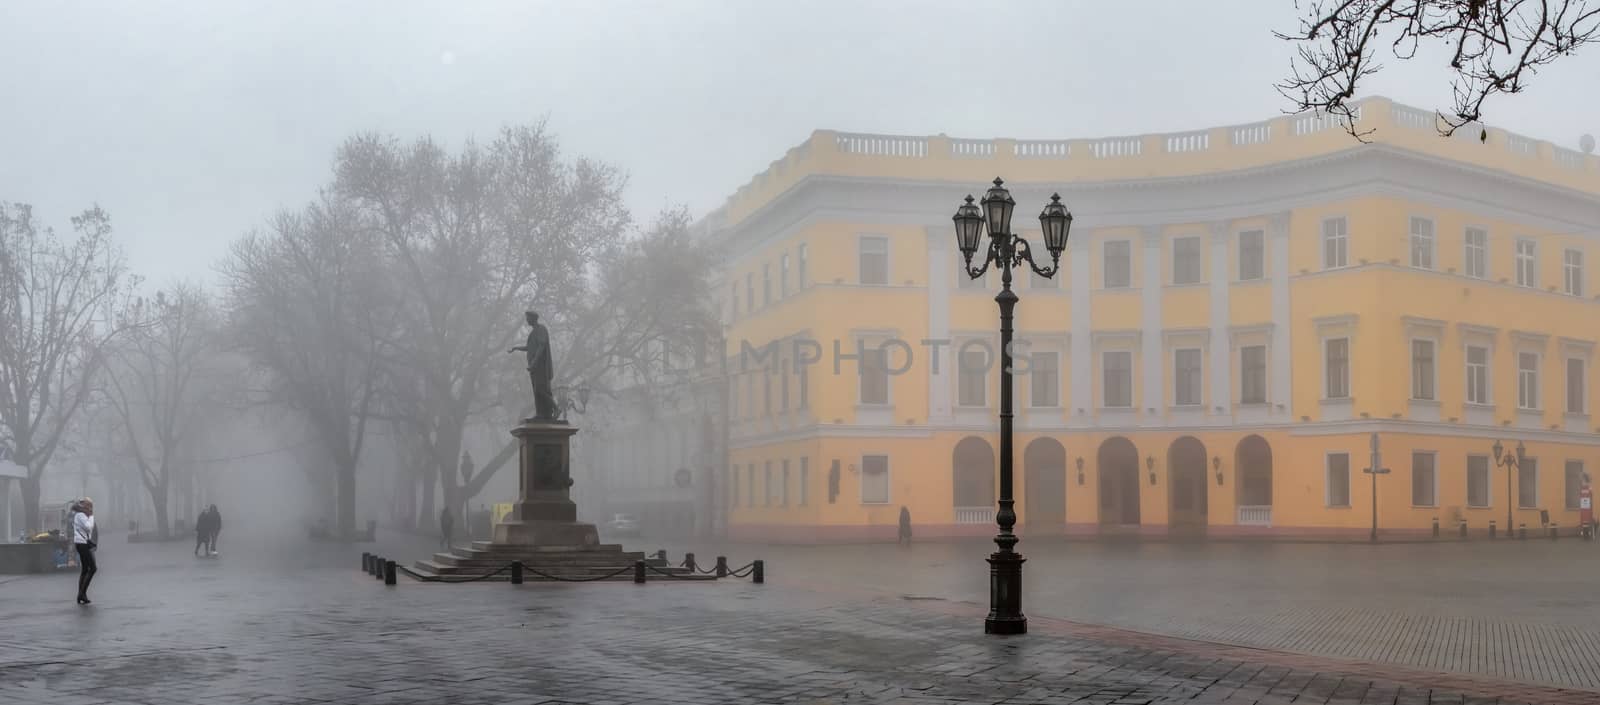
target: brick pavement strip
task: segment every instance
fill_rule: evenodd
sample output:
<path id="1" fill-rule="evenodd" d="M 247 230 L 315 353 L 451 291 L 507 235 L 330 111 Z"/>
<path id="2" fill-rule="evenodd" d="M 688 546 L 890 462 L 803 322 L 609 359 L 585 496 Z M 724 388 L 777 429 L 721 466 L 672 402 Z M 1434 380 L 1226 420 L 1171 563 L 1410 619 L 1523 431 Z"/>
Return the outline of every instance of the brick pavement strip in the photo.
<path id="1" fill-rule="evenodd" d="M 1600 703 L 1600 693 L 1528 686 L 1382 665 L 1249 649 L 1035 617 L 1028 636 L 1000 638 L 981 635 L 982 606 L 747 584 L 546 586 L 378 584 L 362 577 L 310 573 L 293 586 L 226 583 L 214 590 L 164 596 L 156 583 L 123 598 L 108 586 L 90 611 L 64 604 L 41 606 L 34 591 L 0 592 L 0 621 L 7 629 L 0 655 L 0 703 L 451 703 L 1069 703 L 1535 703 L 1557 705 Z"/>

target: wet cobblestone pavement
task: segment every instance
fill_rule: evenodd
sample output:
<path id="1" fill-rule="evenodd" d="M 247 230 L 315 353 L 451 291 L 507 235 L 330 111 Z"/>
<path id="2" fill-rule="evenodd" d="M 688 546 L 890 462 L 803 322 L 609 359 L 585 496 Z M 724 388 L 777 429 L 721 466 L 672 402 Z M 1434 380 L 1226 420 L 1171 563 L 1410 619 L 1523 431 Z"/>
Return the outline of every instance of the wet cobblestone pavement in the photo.
<path id="1" fill-rule="evenodd" d="M 296 551 L 238 546 L 216 561 L 192 560 L 185 549 L 111 544 L 102 551 L 102 571 L 89 609 L 71 604 L 72 576 L 32 576 L 0 583 L 0 703 L 555 703 L 1541 703 L 1600 703 L 1600 691 L 1570 690 L 1410 669 L 1403 666 L 1245 648 L 1068 622 L 1034 610 L 1030 635 L 1002 638 L 981 635 L 982 605 L 960 599 L 904 599 L 866 581 L 851 587 L 784 579 L 782 563 L 772 563 L 767 586 L 742 581 L 711 584 L 431 585 L 405 581 L 391 589 L 359 572 L 360 547 L 312 546 Z"/>

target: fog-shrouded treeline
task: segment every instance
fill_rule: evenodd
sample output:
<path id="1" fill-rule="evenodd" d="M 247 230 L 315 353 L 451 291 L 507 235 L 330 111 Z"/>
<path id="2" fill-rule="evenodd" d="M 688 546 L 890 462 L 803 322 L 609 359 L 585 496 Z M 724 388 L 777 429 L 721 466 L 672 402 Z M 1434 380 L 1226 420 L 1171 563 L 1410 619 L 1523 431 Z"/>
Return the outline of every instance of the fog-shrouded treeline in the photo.
<path id="1" fill-rule="evenodd" d="M 310 488 L 285 521 L 316 517 L 348 536 L 364 522 L 357 505 L 410 504 L 389 514 L 415 521 L 451 506 L 456 517 L 517 456 L 506 429 L 533 411 L 524 356 L 508 352 L 527 335 L 522 312 L 534 309 L 551 332 L 557 387 L 583 384 L 602 397 L 624 381 L 667 389 L 683 380 L 662 358 L 704 356 L 718 329 L 707 288 L 715 251 L 691 232 L 688 212 L 670 208 L 640 223 L 623 205 L 626 176 L 614 166 L 564 154 L 543 124 L 504 128 L 491 140 L 450 147 L 426 137 L 409 141 L 372 133 L 353 136 L 336 149 L 327 184 L 307 184 L 308 203 L 261 216 L 260 226 L 238 237 L 215 271 L 172 283 L 149 283 L 130 270 L 106 211 L 90 207 L 61 230 L 25 204 L 0 200 L 0 441 L 28 471 L 21 484 L 26 527 L 40 527 L 41 480 L 65 462 L 95 462 L 115 494 L 143 493 L 162 533 L 247 466 L 251 474 L 276 473 Z M 496 438 L 469 476 L 458 471 L 469 438 Z M 383 462 L 363 462 L 380 445 Z"/>

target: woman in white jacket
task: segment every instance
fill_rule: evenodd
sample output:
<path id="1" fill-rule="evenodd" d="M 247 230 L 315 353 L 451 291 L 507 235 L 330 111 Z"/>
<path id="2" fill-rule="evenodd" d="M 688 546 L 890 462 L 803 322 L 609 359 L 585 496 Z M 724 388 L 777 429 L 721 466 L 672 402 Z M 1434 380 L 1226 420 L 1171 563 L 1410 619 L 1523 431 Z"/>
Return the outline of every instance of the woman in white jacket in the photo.
<path id="1" fill-rule="evenodd" d="M 79 512 L 73 516 L 73 539 L 81 568 L 77 600 L 79 604 L 86 605 L 92 603 L 87 595 L 87 590 L 97 570 L 95 558 L 96 540 L 97 536 L 94 517 L 92 500 L 85 498 L 78 506 Z"/>

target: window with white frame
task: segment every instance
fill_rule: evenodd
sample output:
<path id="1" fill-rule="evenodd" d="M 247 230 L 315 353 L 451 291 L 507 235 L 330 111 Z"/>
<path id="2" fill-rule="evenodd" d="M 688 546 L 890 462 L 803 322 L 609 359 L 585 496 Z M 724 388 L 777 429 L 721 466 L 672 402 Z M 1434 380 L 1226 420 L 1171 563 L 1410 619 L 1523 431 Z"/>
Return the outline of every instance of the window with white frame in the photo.
<path id="1" fill-rule="evenodd" d="M 969 406 L 981 407 L 987 405 L 986 392 L 989 362 L 988 352 L 981 349 L 960 351 L 957 375 L 958 379 L 958 405 Z"/>
<path id="2" fill-rule="evenodd" d="M 883 504 L 889 502 L 889 468 L 888 457 L 884 455 L 863 455 L 861 465 L 861 502 L 867 504 Z"/>
<path id="3" fill-rule="evenodd" d="M 780 299 L 788 297 L 790 284 L 790 257 L 788 253 L 783 253 L 780 258 L 779 293 Z"/>
<path id="4" fill-rule="evenodd" d="M 1251 281 L 1264 279 L 1264 232 L 1260 230 L 1239 232 L 1238 239 L 1238 278 L 1242 281 Z"/>
<path id="5" fill-rule="evenodd" d="M 770 263 L 763 263 L 763 306 L 770 306 L 772 302 L 772 295 L 773 291 L 772 286 L 771 267 Z"/>
<path id="6" fill-rule="evenodd" d="M 1435 342 L 1430 339 L 1417 338 L 1412 340 L 1412 357 L 1411 361 L 1412 379 L 1412 399 L 1431 401 L 1435 400 Z"/>
<path id="7" fill-rule="evenodd" d="M 1586 362 L 1583 358 L 1572 357 L 1566 360 L 1566 412 L 1572 414 L 1586 414 L 1586 388 L 1585 384 Z"/>
<path id="8" fill-rule="evenodd" d="M 1571 510 L 1580 509 L 1581 490 L 1585 473 L 1583 460 L 1566 460 L 1564 470 L 1564 508 Z"/>
<path id="9" fill-rule="evenodd" d="M 885 285 L 889 284 L 888 261 L 888 238 L 877 236 L 864 236 L 859 239 L 859 282 L 864 285 Z"/>
<path id="10" fill-rule="evenodd" d="M 860 351 L 860 403 L 865 404 L 881 405 L 889 403 L 889 390 L 888 353 L 884 346 L 868 347 L 864 346 Z"/>
<path id="11" fill-rule="evenodd" d="M 1240 348 L 1240 402 L 1247 404 L 1261 404 L 1266 402 L 1266 382 L 1267 362 L 1266 345 L 1251 345 Z"/>
<path id="12" fill-rule="evenodd" d="M 755 474 L 756 466 L 753 462 L 746 465 L 746 486 L 747 490 L 746 497 L 746 507 L 756 507 L 756 485 Z"/>
<path id="13" fill-rule="evenodd" d="M 1517 501 L 1519 508 L 1537 508 L 1539 504 L 1539 471 L 1537 460 L 1533 458 L 1524 458 L 1516 470 L 1517 475 L 1518 495 Z"/>
<path id="14" fill-rule="evenodd" d="M 1103 249 L 1103 257 L 1104 261 L 1102 272 L 1104 288 L 1125 288 L 1131 286 L 1131 242 L 1127 240 L 1113 240 L 1104 242 Z"/>
<path id="15" fill-rule="evenodd" d="M 1467 460 L 1467 503 L 1470 508 L 1484 508 L 1490 506 L 1490 495 L 1489 457 L 1481 455 L 1468 455 Z"/>
<path id="16" fill-rule="evenodd" d="M 1328 507 L 1350 507 L 1350 457 L 1347 452 L 1327 453 L 1326 460 L 1326 501 Z"/>
<path id="17" fill-rule="evenodd" d="M 1423 217 L 1411 217 L 1410 222 L 1410 233 L 1411 267 L 1430 269 L 1434 269 L 1434 248 L 1435 242 L 1433 221 Z"/>
<path id="18" fill-rule="evenodd" d="M 775 492 L 772 463 L 771 461 L 765 461 L 763 469 L 764 501 L 764 506 L 771 506 L 774 500 Z"/>
<path id="19" fill-rule="evenodd" d="M 1412 505 L 1417 506 L 1433 507 L 1437 505 L 1436 488 L 1436 469 L 1435 464 L 1436 454 L 1428 451 L 1415 451 L 1412 455 Z"/>
<path id="20" fill-rule="evenodd" d="M 1466 276 L 1477 278 L 1487 278 L 1488 232 L 1480 228 L 1467 228 L 1464 235 L 1464 256 L 1463 260 L 1464 272 Z"/>
<path id="21" fill-rule="evenodd" d="M 1059 407 L 1059 390 L 1060 384 L 1059 353 L 1052 351 L 1038 351 L 1031 354 L 1029 363 L 1028 374 L 1030 378 L 1030 404 L 1034 407 Z"/>
<path id="22" fill-rule="evenodd" d="M 1531 352 L 1518 352 L 1518 406 L 1522 409 L 1536 410 L 1540 408 L 1538 391 L 1539 381 L 1539 354 Z"/>
<path id="23" fill-rule="evenodd" d="M 1172 240 L 1173 254 L 1173 283 L 1179 285 L 1200 283 L 1202 276 L 1201 237 L 1181 237 Z"/>
<path id="24" fill-rule="evenodd" d="M 1536 248 L 1536 242 L 1528 238 L 1518 238 L 1515 243 L 1515 261 L 1516 285 L 1533 288 L 1537 287 Z"/>
<path id="25" fill-rule="evenodd" d="M 1350 394 L 1349 338 L 1331 338 L 1324 341 L 1325 391 L 1325 399 L 1341 399 L 1348 398 Z"/>
<path id="26" fill-rule="evenodd" d="M 1564 283 L 1564 290 L 1567 295 L 1583 297 L 1583 251 L 1575 249 L 1566 249 L 1564 253 L 1563 261 Z"/>
<path id="27" fill-rule="evenodd" d="M 781 462 L 779 501 L 779 505 L 785 507 L 789 506 L 790 461 L 784 458 Z"/>
<path id="28" fill-rule="evenodd" d="M 739 287 L 736 282 L 731 285 L 731 293 L 730 320 L 739 316 Z"/>
<path id="29" fill-rule="evenodd" d="M 1202 391 L 1201 350 L 1197 348 L 1186 348 L 1174 350 L 1174 377 L 1175 383 L 1174 404 L 1180 406 L 1192 406 L 1202 404 Z"/>
<path id="30" fill-rule="evenodd" d="M 1102 384 L 1103 406 L 1115 408 L 1127 408 L 1132 406 L 1132 353 L 1128 351 L 1106 351 L 1102 357 Z"/>
<path id="31" fill-rule="evenodd" d="M 1489 351 L 1487 347 L 1468 345 L 1466 349 L 1466 402 L 1473 404 L 1490 404 L 1489 385 Z"/>
<path id="32" fill-rule="evenodd" d="M 1325 269 L 1344 267 L 1348 265 L 1348 227 L 1346 218 L 1341 217 L 1324 220 L 1322 226 L 1322 262 Z"/>

